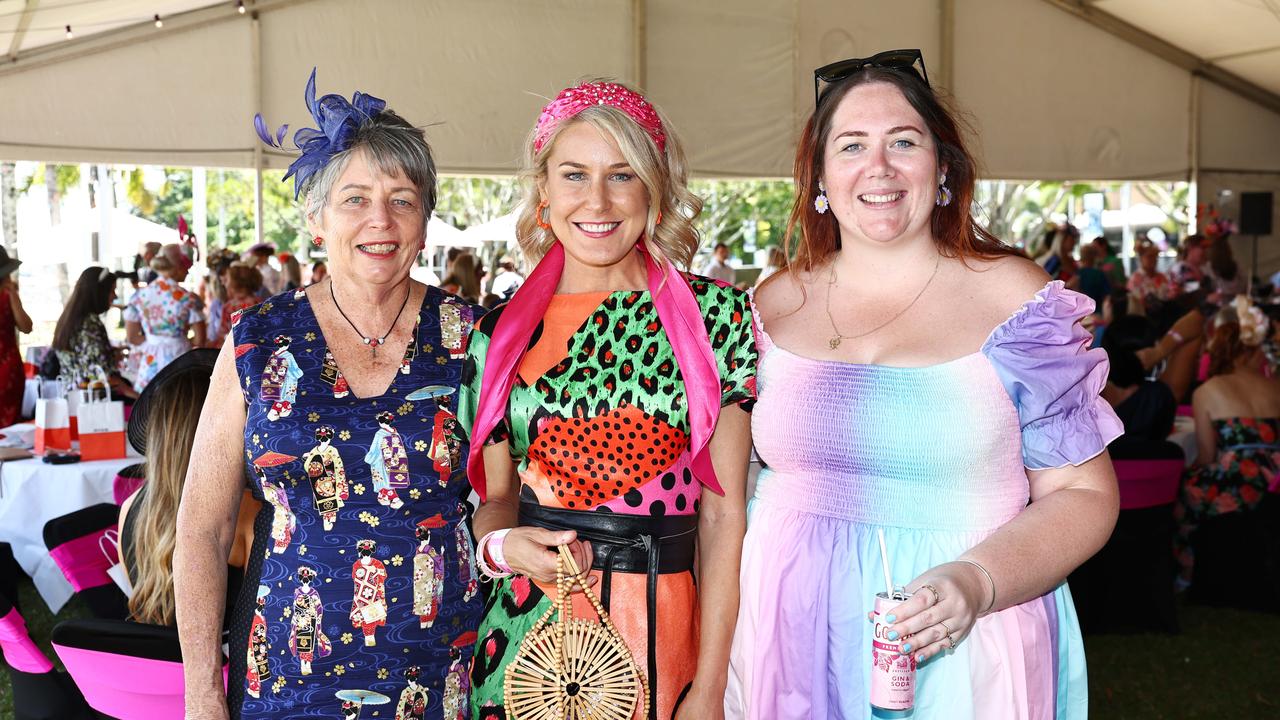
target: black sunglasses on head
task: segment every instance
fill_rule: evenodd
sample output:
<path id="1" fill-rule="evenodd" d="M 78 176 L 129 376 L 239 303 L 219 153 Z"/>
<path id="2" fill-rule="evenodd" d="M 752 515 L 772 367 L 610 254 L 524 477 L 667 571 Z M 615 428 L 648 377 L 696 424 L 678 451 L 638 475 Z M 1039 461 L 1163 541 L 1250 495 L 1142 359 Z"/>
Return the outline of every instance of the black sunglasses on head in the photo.
<path id="1" fill-rule="evenodd" d="M 899 49 L 881 52 L 866 58 L 854 58 L 838 61 L 819 68 L 814 71 L 815 94 L 815 107 L 821 99 L 820 82 L 831 84 L 845 79 L 866 68 L 881 68 L 908 72 L 930 86 L 922 54 L 919 49 Z"/>

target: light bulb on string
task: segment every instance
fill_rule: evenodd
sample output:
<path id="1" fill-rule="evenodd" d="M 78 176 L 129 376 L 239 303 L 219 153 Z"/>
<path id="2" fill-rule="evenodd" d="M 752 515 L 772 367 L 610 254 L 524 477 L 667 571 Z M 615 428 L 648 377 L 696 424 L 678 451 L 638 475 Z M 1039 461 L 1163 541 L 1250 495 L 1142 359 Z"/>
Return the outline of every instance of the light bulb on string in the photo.
<path id="1" fill-rule="evenodd" d="M 73 33 L 70 25 L 69 24 L 65 26 L 65 35 L 66 39 L 70 40 L 74 38 L 74 34 Z"/>
<path id="2" fill-rule="evenodd" d="M 156 28 L 163 28 L 163 22 L 158 13 L 154 15 L 154 24 Z"/>
<path id="3" fill-rule="evenodd" d="M 243 0 L 237 0 L 237 12 L 240 14 L 246 14 L 246 9 Z"/>

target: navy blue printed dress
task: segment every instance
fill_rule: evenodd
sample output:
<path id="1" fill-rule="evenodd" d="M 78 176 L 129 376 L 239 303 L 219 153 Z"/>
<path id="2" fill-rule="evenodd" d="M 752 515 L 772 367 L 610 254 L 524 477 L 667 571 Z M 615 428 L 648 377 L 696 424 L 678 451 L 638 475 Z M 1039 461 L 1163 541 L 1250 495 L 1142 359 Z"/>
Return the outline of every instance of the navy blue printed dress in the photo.
<path id="1" fill-rule="evenodd" d="M 240 313 L 233 323 L 237 373 L 247 406 L 245 476 L 255 496 L 265 504 L 255 523 L 255 540 L 232 627 L 228 702 L 233 718 L 362 718 L 460 720 L 468 716 L 468 663 L 482 611 L 470 533 L 465 470 L 467 447 L 456 438 L 456 395 L 468 338 L 481 309 L 429 286 L 401 367 L 385 395 L 356 398 L 327 346 L 305 291 L 287 292 Z"/>

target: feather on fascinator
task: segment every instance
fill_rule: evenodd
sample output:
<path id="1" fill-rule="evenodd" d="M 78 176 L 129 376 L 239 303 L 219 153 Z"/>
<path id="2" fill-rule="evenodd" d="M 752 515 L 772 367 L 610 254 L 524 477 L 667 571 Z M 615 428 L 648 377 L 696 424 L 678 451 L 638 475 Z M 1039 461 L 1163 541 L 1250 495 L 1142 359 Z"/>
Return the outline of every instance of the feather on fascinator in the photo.
<path id="1" fill-rule="evenodd" d="M 295 178 L 295 201 L 311 177 L 326 166 L 333 156 L 349 148 L 353 135 L 361 123 L 371 118 L 386 108 L 386 101 L 356 90 L 350 102 L 339 94 L 328 94 L 316 99 L 316 71 L 314 67 L 305 90 L 305 102 L 318 127 L 298 129 L 293 136 L 293 144 L 301 154 L 289 167 L 283 179 Z M 283 142 L 289 125 L 282 125 L 273 136 L 261 114 L 256 114 L 254 119 L 255 129 L 260 139 L 268 146 L 288 151 Z"/>

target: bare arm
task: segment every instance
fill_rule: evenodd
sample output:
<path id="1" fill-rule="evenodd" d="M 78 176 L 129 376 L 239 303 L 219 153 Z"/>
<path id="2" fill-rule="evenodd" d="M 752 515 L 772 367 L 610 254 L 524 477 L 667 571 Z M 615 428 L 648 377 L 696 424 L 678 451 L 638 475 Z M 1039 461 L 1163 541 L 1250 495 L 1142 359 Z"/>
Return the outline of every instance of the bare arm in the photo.
<path id="1" fill-rule="evenodd" d="M 227 560 L 234 536 L 243 483 L 242 471 L 246 412 L 235 369 L 233 339 L 229 336 L 219 355 L 192 449 L 192 457 L 201 459 L 189 467 L 177 519 L 177 542 L 173 559 L 177 620 L 183 657 L 187 718 L 227 718 L 223 680 L 220 630 L 224 613 Z"/>
<path id="2" fill-rule="evenodd" d="M 145 340 L 145 336 L 140 322 L 132 321 L 127 321 L 125 325 L 126 327 L 126 339 L 132 345 L 141 345 Z"/>
<path id="3" fill-rule="evenodd" d="M 17 329 L 24 334 L 32 332 L 33 327 L 33 321 L 25 310 L 19 294 L 17 283 L 11 277 L 6 282 L 8 289 L 9 300 Z"/>
<path id="4" fill-rule="evenodd" d="M 746 521 L 745 502 L 745 483 L 750 454 L 750 415 L 735 404 L 723 408 L 709 446 L 713 465 L 724 492 L 723 496 L 710 492 L 702 492 L 698 524 L 700 635 L 697 668 L 690 692 L 678 713 L 677 718 L 722 718 L 730 650 L 739 604 L 739 577 L 741 554 Z"/>
<path id="5" fill-rule="evenodd" d="M 1119 510 L 1118 490 L 1110 458 L 1106 452 L 1080 465 L 1048 470 L 1028 471 L 1031 501 L 1023 511 L 961 557 L 979 563 L 991 574 L 991 581 L 975 566 L 961 562 L 947 563 L 929 570 L 907 586 L 912 591 L 929 584 L 936 588 L 940 599 L 935 605 L 932 592 L 919 592 L 893 611 L 899 619 L 891 628 L 903 636 L 919 633 L 911 650 L 927 658 L 949 647 L 937 623 L 943 622 L 958 642 L 968 633 L 977 617 L 1031 600 L 1055 588 L 1072 571 L 1101 548 L 1112 532 Z"/>
<path id="6" fill-rule="evenodd" d="M 552 547 L 568 543 L 575 560 L 583 571 L 590 567 L 592 557 L 589 542 L 576 541 L 575 531 L 557 531 L 534 527 L 517 527 L 519 511 L 519 482 L 514 464 L 509 453 L 509 443 L 505 441 L 484 447 L 483 455 L 486 472 L 486 499 L 476 511 L 473 525 L 478 540 L 489 532 L 511 528 L 503 543 L 503 552 L 506 561 L 513 571 L 543 582 L 555 582 L 558 553 Z M 492 567 L 492 557 L 486 552 L 485 562 Z"/>
<path id="7" fill-rule="evenodd" d="M 1212 423 L 1209 409 L 1210 403 L 1209 395 L 1205 390 L 1206 386 L 1202 386 L 1192 394 L 1192 405 L 1195 424 L 1195 432 L 1197 447 L 1197 456 L 1193 466 L 1200 466 L 1212 464 L 1216 458 L 1216 433 Z"/>
<path id="8" fill-rule="evenodd" d="M 201 322 L 193 323 L 191 327 L 193 339 L 192 340 L 192 346 L 196 348 L 200 348 L 205 346 L 207 341 L 206 328 L 206 323 L 202 321 Z"/>

